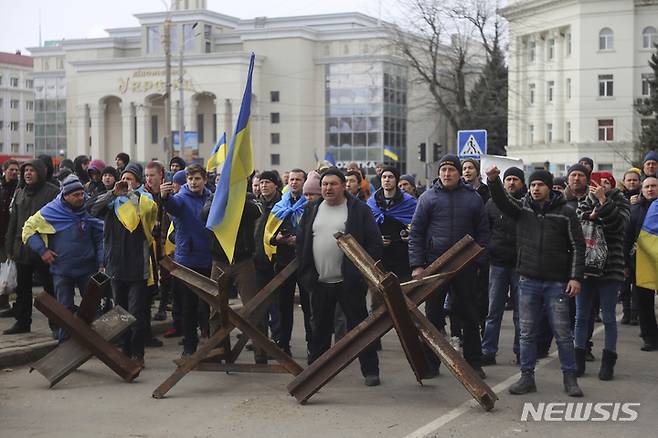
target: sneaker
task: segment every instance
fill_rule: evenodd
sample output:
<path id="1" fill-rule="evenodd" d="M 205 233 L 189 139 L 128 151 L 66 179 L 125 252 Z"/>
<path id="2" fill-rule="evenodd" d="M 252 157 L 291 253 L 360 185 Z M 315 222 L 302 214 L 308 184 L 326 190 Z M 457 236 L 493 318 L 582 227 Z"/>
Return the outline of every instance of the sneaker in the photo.
<path id="1" fill-rule="evenodd" d="M 481 365 L 483 366 L 487 366 L 496 365 L 496 359 L 495 354 L 482 354 L 480 361 Z"/>
<path id="2" fill-rule="evenodd" d="M 31 332 L 31 328 L 29 325 L 25 326 L 21 325 L 17 322 L 9 328 L 3 331 L 3 334 L 7 335 L 16 334 L 27 333 Z"/>
<path id="3" fill-rule="evenodd" d="M 368 386 L 377 386 L 381 384 L 380 379 L 378 375 L 367 375 L 365 378 L 365 385 Z"/>
<path id="4" fill-rule="evenodd" d="M 176 328 L 172 327 L 168 329 L 167 329 L 164 334 L 163 337 L 165 338 L 169 338 L 178 337 L 182 336 L 182 332 L 178 331 Z"/>
<path id="5" fill-rule="evenodd" d="M 160 311 L 156 312 L 152 319 L 154 321 L 164 321 L 168 318 L 167 317 L 166 311 L 162 310 L 158 310 Z"/>
<path id="6" fill-rule="evenodd" d="M 153 337 L 150 339 L 145 341 L 145 342 L 144 346 L 148 348 L 156 348 L 161 347 L 163 346 L 163 342 L 158 339 L 154 337 Z"/>

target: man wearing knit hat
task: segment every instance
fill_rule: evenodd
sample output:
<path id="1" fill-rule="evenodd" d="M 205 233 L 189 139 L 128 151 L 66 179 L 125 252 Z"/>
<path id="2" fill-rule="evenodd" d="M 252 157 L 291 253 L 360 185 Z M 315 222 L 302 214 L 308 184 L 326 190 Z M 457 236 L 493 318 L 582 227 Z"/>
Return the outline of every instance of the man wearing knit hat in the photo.
<path id="1" fill-rule="evenodd" d="M 517 290 L 518 286 L 518 273 L 516 269 L 517 253 L 516 230 L 516 222 L 509 216 L 501 212 L 492 199 L 488 200 L 485 206 L 491 229 L 491 239 L 488 249 L 490 264 L 488 298 L 488 311 L 482 343 L 482 365 L 495 365 L 502 319 L 505 307 L 508 291 L 514 304 L 513 314 L 514 334 L 513 350 L 519 364 L 519 339 Z M 503 178 L 504 187 L 507 193 L 516 199 L 521 199 L 527 194 L 524 171 L 516 167 L 511 167 L 505 171 Z"/>
<path id="2" fill-rule="evenodd" d="M 186 168 L 186 162 L 180 157 L 176 156 L 171 159 L 169 163 L 170 169 L 169 169 L 172 174 L 174 174 L 177 172 Z"/>
<path id="3" fill-rule="evenodd" d="M 419 197 L 416 211 L 412 219 L 409 246 L 409 261 L 415 278 L 422 278 L 424 269 L 466 235 L 471 235 L 480 246 L 487 247 L 489 239 L 489 226 L 482 199 L 471 185 L 465 183 L 461 177 L 461 164 L 458 157 L 453 155 L 445 155 L 439 162 L 439 177 L 433 186 Z M 458 315 L 461 319 L 463 332 L 463 353 L 465 359 L 482 378 L 487 377 L 481 367 L 481 341 L 478 326 L 478 312 L 476 298 L 476 266 L 470 265 L 459 273 L 440 291 L 432 296 L 426 303 L 427 318 L 440 330 L 444 330 L 445 322 L 443 306 L 448 289 L 452 289 Z M 430 354 L 429 359 L 434 372 L 438 372 L 439 362 L 435 354 Z"/>
<path id="4" fill-rule="evenodd" d="M 537 170 L 529 177 L 530 193 L 519 201 L 506 193 L 499 178 L 500 172 L 496 166 L 490 166 L 486 172 L 493 199 L 499 209 L 517 222 L 517 271 L 520 275 L 518 288 L 520 329 L 520 358 L 521 378 L 508 389 L 511 394 L 523 394 L 536 391 L 534 375 L 537 355 L 537 329 L 541 319 L 542 307 L 546 307 L 554 333 L 563 375 L 564 390 L 569 396 L 582 397 L 583 393 L 577 384 L 574 344 L 570 321 L 569 297 L 575 297 L 580 291 L 584 273 L 585 243 L 581 226 L 575 211 L 567 206 L 563 194 L 551 190 L 554 182 L 552 174 L 545 170 Z"/>
<path id="5" fill-rule="evenodd" d="M 398 187 L 404 192 L 407 193 L 415 198 L 418 198 L 416 187 L 416 182 L 415 178 L 411 175 L 406 174 L 400 176 L 400 179 L 398 183 Z"/>
<path id="6" fill-rule="evenodd" d="M 567 188 L 564 194 L 568 204 L 572 209 L 576 210 L 579 202 L 585 198 L 589 192 L 589 181 L 591 172 L 588 167 L 582 164 L 575 164 L 568 168 L 567 179 Z"/>
<path id="7" fill-rule="evenodd" d="M 115 184 L 119 179 L 119 175 L 117 171 L 114 167 L 110 166 L 106 166 L 101 174 L 101 180 L 105 189 L 100 193 L 104 193 L 109 190 L 112 190 Z"/>
<path id="8" fill-rule="evenodd" d="M 99 270 L 103 269 L 104 260 L 103 237 L 103 222 L 88 213 L 85 208 L 86 195 L 78 176 L 70 175 L 62 183 L 61 193 L 27 220 L 23 228 L 22 239 L 49 267 L 51 273 L 58 302 L 73 312 L 74 292 L 76 286 L 81 296 L 85 293 L 90 277 Z M 59 343 L 65 339 L 64 330 L 59 330 Z"/>
<path id="9" fill-rule="evenodd" d="M 642 171 L 643 175 L 643 179 L 647 177 L 656 177 L 658 169 L 658 152 L 652 150 L 647 153 L 644 158 L 643 163 L 643 167 Z"/>

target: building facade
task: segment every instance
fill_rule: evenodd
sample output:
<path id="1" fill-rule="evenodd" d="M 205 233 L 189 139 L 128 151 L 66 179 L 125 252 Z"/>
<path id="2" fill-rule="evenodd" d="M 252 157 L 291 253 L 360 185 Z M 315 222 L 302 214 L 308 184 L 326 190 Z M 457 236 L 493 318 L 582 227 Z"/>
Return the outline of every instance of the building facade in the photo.
<path id="1" fill-rule="evenodd" d="M 522 158 L 528 168 L 543 167 L 547 161 L 551 171 L 562 176 L 568 166 L 583 156 L 593 157 L 596 170 L 608 170 L 620 175 L 637 160 L 636 143 L 640 133 L 642 120 L 633 106 L 637 99 L 648 95 L 651 70 L 648 63 L 658 38 L 658 0 L 520 0 L 512 3 L 501 11 L 509 22 L 510 42 L 509 69 L 509 126 L 508 155 Z"/>
<path id="2" fill-rule="evenodd" d="M 118 152 L 125 151 L 138 161 L 165 157 L 164 139 L 167 135 L 164 124 L 165 58 L 162 44 L 165 19 L 170 18 L 172 80 L 171 103 L 171 129 L 176 131 L 182 122 L 185 131 L 197 132 L 198 146 L 180 153 L 187 158 L 207 158 L 224 131 L 230 136 L 237 118 L 251 51 L 256 54 L 253 82 L 251 128 L 256 168 L 286 169 L 295 166 L 309 168 L 328 155 L 341 166 L 355 160 L 373 173 L 375 164 L 384 160 L 383 150 L 386 145 L 397 154 L 402 172 L 418 169 L 416 145 L 428 138 L 428 132 L 439 137 L 440 118 L 426 111 L 408 108 L 409 69 L 392 52 L 387 29 L 379 20 L 359 13 L 332 14 L 297 17 L 240 19 L 207 10 L 205 0 L 192 0 L 173 3 L 172 11 L 138 14 L 139 27 L 108 29 L 106 38 L 66 40 L 43 47 L 30 48 L 38 81 L 37 98 L 45 107 L 44 133 L 50 133 L 38 141 L 38 150 L 52 154 L 63 149 L 68 157 L 84 154 L 112 161 Z M 424 127 L 417 133 L 409 133 L 407 127 L 412 121 Z M 61 121 L 66 123 L 66 135 L 62 136 Z M 408 166 L 409 158 L 416 163 Z"/>
<path id="3" fill-rule="evenodd" d="M 19 52 L 14 53 L 16 54 L 0 52 L 0 154 L 31 155 L 35 153 L 35 125 L 34 121 L 35 107 L 34 101 L 33 61 L 31 57 L 23 55 Z"/>

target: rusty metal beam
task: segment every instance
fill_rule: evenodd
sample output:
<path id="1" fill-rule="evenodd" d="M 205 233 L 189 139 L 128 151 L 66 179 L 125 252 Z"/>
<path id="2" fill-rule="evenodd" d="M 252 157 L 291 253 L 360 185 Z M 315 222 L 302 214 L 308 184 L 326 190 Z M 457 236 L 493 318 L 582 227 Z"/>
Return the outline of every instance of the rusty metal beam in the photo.
<path id="1" fill-rule="evenodd" d="M 219 371 L 229 373 L 233 372 L 238 373 L 258 373 L 281 374 L 286 374 L 289 372 L 283 366 L 276 364 L 269 365 L 267 364 L 241 364 L 230 363 L 226 364 L 220 363 L 200 363 L 193 371 L 212 371 L 216 372 Z"/>
<path id="2" fill-rule="evenodd" d="M 91 277 L 85 290 L 85 294 L 81 301 L 78 313 L 78 317 L 88 324 L 91 324 L 95 318 L 102 297 L 107 294 L 107 289 L 110 285 L 110 278 L 102 272 L 98 272 Z"/>
<path id="3" fill-rule="evenodd" d="M 71 337 L 95 355 L 117 374 L 129 383 L 139 375 L 141 369 L 137 363 L 127 357 L 79 318 L 74 315 L 67 309 L 46 293 L 43 292 L 36 296 L 34 303 L 35 307 L 69 333 Z"/>

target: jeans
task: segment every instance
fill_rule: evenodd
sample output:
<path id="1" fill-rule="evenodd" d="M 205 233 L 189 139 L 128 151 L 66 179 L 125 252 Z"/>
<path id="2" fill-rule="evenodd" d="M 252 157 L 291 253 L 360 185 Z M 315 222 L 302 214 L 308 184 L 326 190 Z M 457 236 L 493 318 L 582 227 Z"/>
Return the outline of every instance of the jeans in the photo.
<path id="1" fill-rule="evenodd" d="M 309 364 L 316 360 L 331 347 L 331 341 L 334 324 L 334 314 L 336 303 L 340 303 L 347 319 L 349 331 L 368 317 L 366 302 L 366 290 L 346 290 L 343 282 L 330 284 L 318 282 L 310 293 L 311 317 L 312 330 L 310 347 Z M 372 375 L 379 375 L 379 364 L 374 342 L 366 348 L 359 356 L 359 360 L 363 376 Z"/>
<path id="2" fill-rule="evenodd" d="M 56 275 L 53 275 L 53 282 L 57 299 L 57 301 L 72 312 L 74 308 L 74 302 L 75 288 L 77 287 L 81 297 L 84 297 L 90 278 L 95 272 L 90 272 L 90 273 L 77 277 L 72 277 Z M 59 343 L 63 342 L 67 336 L 65 331 L 60 328 L 58 336 Z"/>
<path id="3" fill-rule="evenodd" d="M 486 321 L 484 334 L 482 342 L 482 354 L 493 355 L 497 353 L 502 320 L 505 308 L 507 296 L 509 291 L 513 305 L 514 340 L 513 345 L 513 350 L 515 354 L 519 354 L 519 334 L 518 311 L 518 298 L 517 293 L 519 276 L 515 269 L 506 267 L 491 265 L 489 273 L 489 309 Z"/>
<path id="4" fill-rule="evenodd" d="M 199 300 L 199 298 L 183 281 L 176 281 L 175 285 L 182 299 L 183 309 L 182 325 L 184 337 L 183 341 L 184 351 L 188 353 L 192 354 L 196 351 L 198 344 L 197 326 L 204 328 L 208 326 L 208 311 L 201 309 L 209 307 L 206 303 Z M 211 267 L 202 268 L 194 267 L 188 267 L 188 268 L 209 278 L 211 274 Z M 200 315 L 205 315 L 206 321 L 200 321 Z"/>
<path id="5" fill-rule="evenodd" d="M 122 307 L 135 317 L 136 321 L 122 337 L 122 347 L 125 354 L 131 357 L 143 358 L 145 337 L 147 330 L 147 312 L 149 312 L 148 305 L 150 298 L 148 295 L 147 280 L 130 281 L 118 280 L 113 279 L 111 283 L 116 304 Z"/>
<path id="6" fill-rule="evenodd" d="M 522 371 L 534 371 L 537 355 L 537 334 L 542 315 L 542 307 L 545 302 L 550 324 L 556 341 L 562 372 L 567 373 L 576 373 L 576 368 L 574 344 L 570 321 L 569 298 L 565 292 L 566 286 L 565 282 L 545 281 L 533 279 L 520 275 L 518 290 L 519 302 L 520 338 L 520 358 Z"/>
<path id="7" fill-rule="evenodd" d="M 603 323 L 605 328 L 605 335 L 604 348 L 609 351 L 616 352 L 617 334 L 617 324 L 615 312 L 619 291 L 622 285 L 622 281 L 605 280 L 593 278 L 584 279 L 582 290 L 576 297 L 576 303 L 575 348 L 586 349 L 589 338 L 590 319 L 592 318 L 592 308 L 594 296 L 597 292 L 599 297 Z"/>

